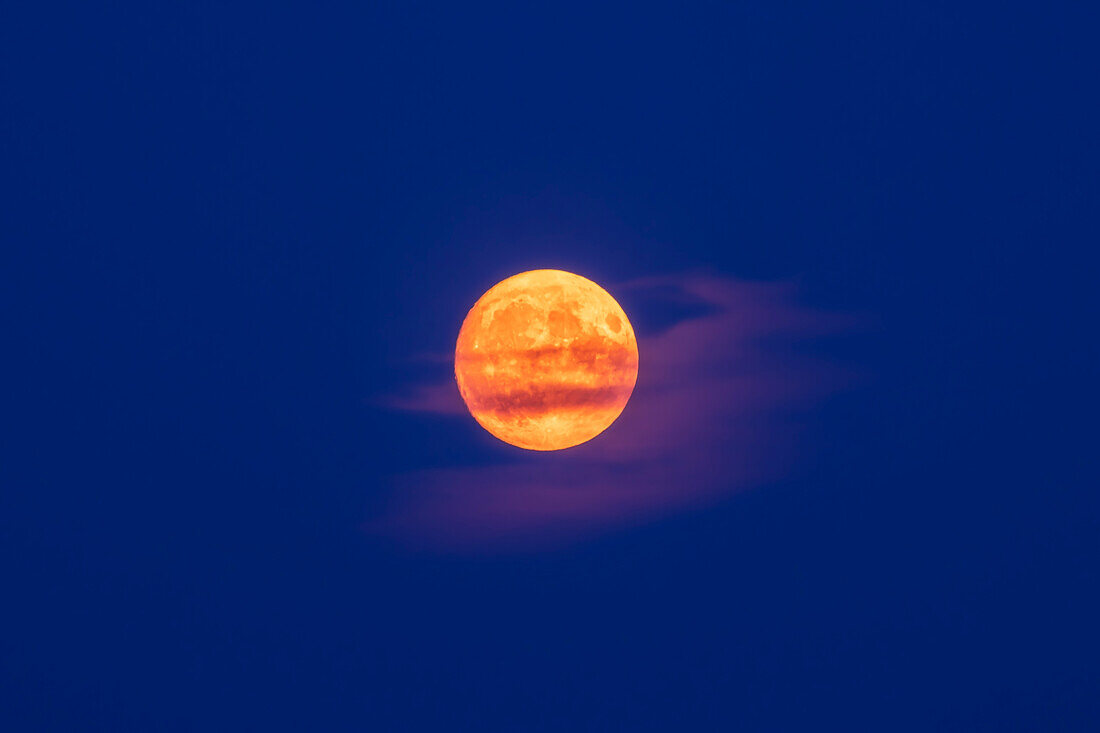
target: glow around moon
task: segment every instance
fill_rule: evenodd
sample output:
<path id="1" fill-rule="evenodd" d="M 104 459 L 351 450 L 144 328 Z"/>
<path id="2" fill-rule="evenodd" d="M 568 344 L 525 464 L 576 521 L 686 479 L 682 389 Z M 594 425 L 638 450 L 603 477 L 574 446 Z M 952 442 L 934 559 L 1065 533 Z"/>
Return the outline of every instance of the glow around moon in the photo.
<path id="1" fill-rule="evenodd" d="M 463 322 L 456 345 L 455 374 L 461 395 L 474 418 L 489 432 L 505 442 L 526 449 L 547 451 L 571 447 L 592 439 L 612 424 L 622 412 L 637 381 L 638 351 L 634 331 L 622 308 L 602 287 L 584 277 L 558 270 L 535 270 L 511 276 L 491 288 L 475 303 Z"/>

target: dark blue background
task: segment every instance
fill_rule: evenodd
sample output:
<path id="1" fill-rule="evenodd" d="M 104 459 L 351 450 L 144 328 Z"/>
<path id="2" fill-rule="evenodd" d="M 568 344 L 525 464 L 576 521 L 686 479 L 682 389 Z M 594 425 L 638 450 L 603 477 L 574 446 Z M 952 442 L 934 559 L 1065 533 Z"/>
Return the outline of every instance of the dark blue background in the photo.
<path id="1" fill-rule="evenodd" d="M 1097 240 L 1096 12 L 1043 4 L 765 2 L 611 6 L 420 4 L 25 3 L 2 11 L 2 308 L 5 379 L 0 477 L 0 727 L 6 731 L 557 730 L 1097 730 L 1098 704 L 1096 410 L 1095 276 L 1084 265 Z M 360 530 L 389 472 L 480 459 L 472 421 L 459 429 L 371 407 L 370 399 L 409 380 L 409 354 L 447 351 L 468 305 L 499 278 L 537 266 L 575 270 L 604 283 L 701 267 L 750 279 L 797 279 L 810 306 L 873 314 L 877 327 L 828 346 L 874 378 L 818 412 L 810 475 L 735 497 L 719 506 L 546 553 L 473 557 L 406 551 L 373 540 Z"/>

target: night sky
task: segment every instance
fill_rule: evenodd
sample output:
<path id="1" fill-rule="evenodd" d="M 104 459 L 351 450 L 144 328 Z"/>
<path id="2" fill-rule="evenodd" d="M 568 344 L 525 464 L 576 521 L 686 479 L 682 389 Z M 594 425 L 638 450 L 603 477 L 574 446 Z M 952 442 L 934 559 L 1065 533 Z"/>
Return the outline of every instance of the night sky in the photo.
<path id="1" fill-rule="evenodd" d="M 1096 474 L 1097 276 L 1085 265 L 1098 237 L 1097 11 L 1060 3 L 783 3 L 769 1 L 722 4 L 464 3 L 21 3 L 0 10 L 0 315 L 6 387 L 0 397 L 0 731 L 1094 731 L 1100 728 L 1100 499 Z M 467 309 L 498 280 L 537 267 L 573 271 L 606 286 L 632 319 L 642 356 L 637 387 L 622 417 L 601 437 L 563 453 L 531 454 L 495 441 L 464 412 L 452 379 L 454 342 Z"/>

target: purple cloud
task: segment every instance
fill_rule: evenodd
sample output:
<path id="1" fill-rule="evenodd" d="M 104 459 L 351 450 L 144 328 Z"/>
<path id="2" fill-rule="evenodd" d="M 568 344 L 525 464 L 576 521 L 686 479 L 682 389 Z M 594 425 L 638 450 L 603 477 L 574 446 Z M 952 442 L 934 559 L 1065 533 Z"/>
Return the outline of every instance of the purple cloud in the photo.
<path id="1" fill-rule="evenodd" d="M 496 465 L 431 469 L 392 476 L 392 499 L 386 511 L 366 522 L 367 531 L 415 545 L 447 550 L 486 550 L 546 547 L 718 501 L 727 495 L 783 478 L 794 468 L 799 438 L 799 415 L 855 380 L 855 372 L 792 347 L 817 338 L 848 331 L 860 323 L 855 317 L 813 311 L 795 304 L 795 289 L 790 284 L 752 283 L 711 275 L 681 275 L 642 279 L 611 289 L 623 301 L 641 301 L 654 295 L 704 306 L 702 314 L 684 319 L 661 332 L 645 337 L 645 323 L 634 322 L 639 334 L 640 369 L 634 394 L 618 421 L 596 439 L 565 451 L 546 453 L 526 452 L 500 443 L 502 462 Z M 385 400 L 389 408 L 470 420 L 452 378 Z"/>

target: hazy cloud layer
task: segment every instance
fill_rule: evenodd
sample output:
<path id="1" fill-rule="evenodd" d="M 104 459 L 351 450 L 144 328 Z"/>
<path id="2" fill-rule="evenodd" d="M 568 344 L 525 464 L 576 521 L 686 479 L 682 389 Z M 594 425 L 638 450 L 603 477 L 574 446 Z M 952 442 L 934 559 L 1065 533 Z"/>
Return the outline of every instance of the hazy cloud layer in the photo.
<path id="1" fill-rule="evenodd" d="M 661 332 L 646 337 L 645 323 L 633 318 L 639 333 L 640 368 L 636 389 L 623 414 L 607 431 L 588 443 L 563 451 L 544 453 L 523 451 L 500 443 L 500 465 L 432 469 L 393 476 L 388 509 L 367 522 L 366 530 L 422 547 L 483 550 L 547 546 L 719 500 L 726 495 L 782 478 L 796 466 L 800 419 L 822 399 L 853 382 L 853 370 L 813 357 L 809 341 L 852 329 L 858 323 L 853 317 L 815 311 L 796 305 L 793 285 L 745 282 L 711 275 L 679 275 L 634 281 L 611 289 L 620 300 L 641 302 L 648 298 L 693 303 L 703 307 Z M 470 421 L 470 428 L 480 430 L 466 411 L 452 378 L 386 401 L 390 408 Z"/>

